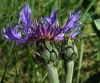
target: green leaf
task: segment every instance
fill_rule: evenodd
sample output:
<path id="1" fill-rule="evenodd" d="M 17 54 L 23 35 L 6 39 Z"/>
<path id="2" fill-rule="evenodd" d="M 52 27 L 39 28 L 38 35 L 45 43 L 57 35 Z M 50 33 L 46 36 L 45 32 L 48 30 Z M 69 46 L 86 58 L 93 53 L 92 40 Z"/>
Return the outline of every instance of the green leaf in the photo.
<path id="1" fill-rule="evenodd" d="M 85 83 L 100 83 L 100 72 L 99 72 L 97 73 L 96 73 L 91 76 L 87 79 Z"/>
<path id="2" fill-rule="evenodd" d="M 95 21 L 94 19 L 94 22 L 98 30 L 100 30 L 100 19 L 96 19 Z"/>

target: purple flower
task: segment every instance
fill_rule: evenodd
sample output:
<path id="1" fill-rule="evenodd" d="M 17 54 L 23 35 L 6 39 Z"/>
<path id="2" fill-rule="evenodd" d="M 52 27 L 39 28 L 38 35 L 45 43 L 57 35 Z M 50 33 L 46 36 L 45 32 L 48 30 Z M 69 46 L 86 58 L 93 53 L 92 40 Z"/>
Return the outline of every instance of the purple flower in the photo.
<path id="1" fill-rule="evenodd" d="M 57 8 L 52 11 L 50 16 L 45 18 L 43 18 L 41 17 L 39 21 L 40 21 L 39 24 L 36 18 L 33 22 L 31 19 L 31 10 L 29 6 L 30 5 L 26 5 L 22 10 L 22 11 L 23 12 L 19 13 L 20 19 L 23 23 L 25 25 L 23 26 L 19 24 L 16 24 L 16 25 L 13 30 L 11 27 L 11 23 L 8 27 L 8 29 L 7 31 L 4 27 L 2 31 L 2 35 L 5 39 L 9 40 L 13 40 L 16 41 L 20 44 L 22 44 L 26 42 L 29 42 L 33 44 L 37 42 L 38 41 L 44 40 L 45 41 L 57 41 L 55 40 L 60 41 L 62 41 L 64 38 L 65 33 L 69 32 L 70 33 L 69 35 L 73 38 L 75 38 L 76 35 L 82 32 L 80 31 L 82 27 L 82 26 L 79 22 L 80 17 L 81 19 L 80 11 L 76 11 L 74 14 L 70 14 L 72 13 L 68 10 L 68 12 L 70 16 L 65 26 L 64 27 L 60 27 L 56 17 L 57 12 Z"/>

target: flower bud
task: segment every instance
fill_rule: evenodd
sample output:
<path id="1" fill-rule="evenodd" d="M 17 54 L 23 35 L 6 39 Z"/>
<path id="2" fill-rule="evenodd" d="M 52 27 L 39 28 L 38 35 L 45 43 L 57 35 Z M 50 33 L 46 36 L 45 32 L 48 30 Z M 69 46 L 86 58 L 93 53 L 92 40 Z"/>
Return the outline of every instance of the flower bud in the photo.
<path id="1" fill-rule="evenodd" d="M 70 61 L 75 60 L 78 56 L 78 51 L 75 43 L 73 39 L 69 37 L 63 42 L 61 50 L 62 54 L 61 52 L 62 56 L 61 54 L 62 59 L 66 61 Z"/>
<path id="2" fill-rule="evenodd" d="M 56 63 L 56 62 L 58 59 L 58 51 L 55 47 L 54 44 L 48 43 L 50 42 L 45 42 L 45 44 L 43 44 L 38 47 L 38 51 L 37 51 L 39 55 L 39 57 L 43 60 L 39 61 L 45 64 L 54 63 Z"/>

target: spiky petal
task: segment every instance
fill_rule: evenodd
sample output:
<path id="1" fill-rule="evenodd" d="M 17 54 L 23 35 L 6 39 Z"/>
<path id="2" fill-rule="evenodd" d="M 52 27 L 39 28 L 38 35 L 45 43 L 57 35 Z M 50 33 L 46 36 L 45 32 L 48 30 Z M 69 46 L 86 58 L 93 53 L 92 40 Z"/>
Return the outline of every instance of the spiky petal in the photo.
<path id="1" fill-rule="evenodd" d="M 13 40 L 19 42 L 20 43 L 24 43 L 27 39 L 27 32 L 24 31 L 23 27 L 19 24 L 17 24 L 13 30 L 11 27 L 11 23 L 8 27 L 8 30 L 7 30 L 4 28 L 3 27 L 2 35 L 5 39 L 9 40 Z M 26 35 L 24 36 L 26 37 L 22 37 L 22 34 Z M 20 31 L 18 30 L 21 29 Z"/>
<path id="2" fill-rule="evenodd" d="M 16 25 L 13 30 L 11 27 L 11 23 L 8 27 L 8 29 L 7 31 L 4 27 L 2 31 L 2 35 L 5 39 L 9 40 L 13 40 L 19 42 L 17 43 L 21 43 L 30 42 L 34 44 L 35 42 L 43 40 L 46 41 L 50 41 L 54 40 L 53 41 L 57 40 L 58 41 L 62 41 L 64 38 L 65 33 L 69 32 L 69 36 L 73 37 L 73 38 L 78 34 L 82 32 L 80 31 L 82 27 L 82 26 L 79 22 L 80 17 L 81 19 L 80 11 L 76 11 L 75 13 L 71 14 L 72 13 L 68 10 L 70 16 L 67 22 L 64 27 L 60 27 L 58 22 L 56 16 L 58 10 L 57 8 L 52 11 L 49 17 L 44 18 L 40 18 L 40 20 L 39 24 L 36 18 L 33 22 L 31 19 L 31 10 L 29 6 L 30 5 L 26 5 L 22 10 L 22 11 L 23 12 L 19 13 L 21 21 L 23 22 L 24 26 L 20 25 L 21 24 L 16 24 Z M 19 30 L 20 29 L 22 30 Z"/>

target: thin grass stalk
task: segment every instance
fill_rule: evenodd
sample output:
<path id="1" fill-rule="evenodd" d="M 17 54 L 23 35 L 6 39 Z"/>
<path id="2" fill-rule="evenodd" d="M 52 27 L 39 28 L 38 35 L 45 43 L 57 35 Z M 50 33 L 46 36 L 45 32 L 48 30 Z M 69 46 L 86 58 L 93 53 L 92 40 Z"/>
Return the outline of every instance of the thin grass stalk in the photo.
<path id="1" fill-rule="evenodd" d="M 47 72 L 40 83 L 44 83 L 44 81 L 46 78 L 48 74 Z"/>
<path id="2" fill-rule="evenodd" d="M 91 2 L 84 13 L 81 19 L 79 20 L 82 21 L 84 17 L 84 15 L 85 17 L 88 11 L 89 11 L 92 6 L 97 0 L 92 0 Z"/>
<path id="3" fill-rule="evenodd" d="M 8 62 L 6 64 L 4 72 L 1 79 L 0 83 L 4 83 L 4 80 L 7 69 L 11 58 L 11 54 L 13 49 L 14 43 L 15 42 L 12 42 L 8 55 Z"/>
<path id="4" fill-rule="evenodd" d="M 7 40 L 5 40 L 0 46 L 0 48 L 4 46 L 7 42 Z"/>
<path id="5" fill-rule="evenodd" d="M 8 62 L 7 62 L 3 73 L 0 83 L 4 83 L 4 80 L 5 76 L 8 66 Z"/>
<path id="6" fill-rule="evenodd" d="M 61 10 L 61 0 L 59 0 L 58 3 L 58 9 Z M 60 12 L 58 10 L 58 19 L 60 16 Z"/>
<path id="7" fill-rule="evenodd" d="M 32 16 L 32 20 L 34 17 L 34 13 L 35 7 L 34 9 L 35 4 L 35 0 L 31 0 L 29 1 L 31 8 Z"/>
<path id="8" fill-rule="evenodd" d="M 82 41 L 81 48 L 81 52 L 79 57 L 78 68 L 76 79 L 76 83 L 79 83 L 79 80 L 81 67 L 83 57 L 84 45 L 84 41 Z M 84 17 L 85 17 L 87 13 L 95 2 L 96 1 L 98 0 L 94 0 L 92 1 L 91 2 L 87 8 L 85 12 L 80 20 L 81 21 L 82 21 Z"/>
<path id="9" fill-rule="evenodd" d="M 17 13 L 18 13 L 15 9 L 14 13 L 13 11 L 11 15 L 9 15 L 9 18 L 10 18 Z M 18 10 L 22 8 L 26 3 L 27 2 L 23 2 L 23 4 L 20 4 L 22 5 L 18 7 Z M 3 23 L 2 25 L 6 24 L 9 20 L 9 19 L 6 19 Z"/>
<path id="10" fill-rule="evenodd" d="M 82 41 L 81 48 L 81 52 L 79 58 L 78 66 L 78 70 L 77 74 L 76 83 L 79 83 L 79 80 L 81 67 L 83 57 L 84 45 L 84 41 Z"/>

